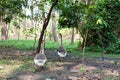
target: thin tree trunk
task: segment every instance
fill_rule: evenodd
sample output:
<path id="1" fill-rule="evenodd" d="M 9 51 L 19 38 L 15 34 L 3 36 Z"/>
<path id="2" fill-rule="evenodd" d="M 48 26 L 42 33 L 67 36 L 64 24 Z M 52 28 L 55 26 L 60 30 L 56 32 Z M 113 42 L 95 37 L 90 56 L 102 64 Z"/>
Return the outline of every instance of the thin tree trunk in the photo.
<path id="1" fill-rule="evenodd" d="M 83 49 L 84 43 L 84 35 L 82 31 L 82 27 L 85 23 L 85 21 L 81 21 L 80 28 L 79 26 L 79 30 L 80 38 L 81 36 L 83 40 L 81 41 L 83 41 L 82 44 L 82 46 L 80 42 L 78 43 L 80 43 L 81 47 L 79 48 Z"/>
<path id="2" fill-rule="evenodd" d="M 8 40 L 10 37 L 9 31 L 11 26 L 10 27 L 10 22 L 8 25 Z"/>
<path id="3" fill-rule="evenodd" d="M 4 30 L 3 23 L 1 23 L 1 40 L 4 40 Z"/>
<path id="4" fill-rule="evenodd" d="M 23 34 L 26 35 L 26 33 L 27 29 L 26 31 L 27 25 L 27 18 L 25 17 L 23 20 L 22 24 L 23 28 Z M 24 9 L 23 8 L 24 11 L 25 16 L 26 15 L 27 9 L 25 6 Z"/>
<path id="5" fill-rule="evenodd" d="M 27 30 L 27 19 L 25 17 L 25 21 L 24 19 L 22 23 L 23 29 L 23 35 L 27 35 L 26 34 Z M 26 36 L 23 37 L 25 38 Z"/>
<path id="6" fill-rule="evenodd" d="M 76 30 L 76 34 L 80 33 L 79 32 L 79 28 L 75 28 Z"/>
<path id="7" fill-rule="evenodd" d="M 31 16 L 32 20 L 31 18 L 31 24 L 32 26 L 30 27 L 34 27 L 34 23 L 33 14 L 33 8 L 31 11 Z M 31 4 L 32 2 L 32 6 L 34 6 L 33 0 L 32 0 Z"/>
<path id="8" fill-rule="evenodd" d="M 71 44 L 74 44 L 74 28 L 72 28 L 71 35 Z"/>
<path id="9" fill-rule="evenodd" d="M 3 40 L 7 40 L 8 38 L 7 32 L 7 28 L 6 23 L 3 23 L 1 30 L 2 41 Z"/>
<path id="10" fill-rule="evenodd" d="M 53 38 L 54 40 L 54 42 L 58 42 L 58 39 L 56 31 L 56 21 L 55 16 L 55 12 L 53 12 L 52 15 L 52 30 L 51 28 Z"/>
<path id="11" fill-rule="evenodd" d="M 86 44 L 88 32 L 88 31 L 87 29 L 84 36 L 84 40 L 83 43 L 84 41 L 83 45 L 84 43 L 83 48 L 83 54 L 82 59 L 82 63 L 84 63 L 85 53 Z"/>
<path id="12" fill-rule="evenodd" d="M 46 20 L 44 21 L 42 30 L 39 38 L 38 45 L 36 52 L 37 53 L 39 53 L 41 48 L 41 44 L 43 39 L 44 33 L 46 29 L 50 19 L 51 13 L 55 5 L 57 4 L 58 0 L 54 0 L 54 2 L 51 7 L 47 16 L 48 17 L 44 19 Z"/>
<path id="13" fill-rule="evenodd" d="M 9 39 L 8 38 L 8 28 L 6 27 L 8 27 L 6 23 L 5 24 L 4 28 L 5 26 L 5 40 Z"/>
<path id="14" fill-rule="evenodd" d="M 101 58 L 102 56 L 102 61 L 104 61 L 104 49 L 105 47 L 102 36 L 98 31 L 98 35 L 101 42 L 102 51 Z"/>
<path id="15" fill-rule="evenodd" d="M 20 39 L 20 29 L 17 29 L 18 39 L 19 41 Z"/>
<path id="16" fill-rule="evenodd" d="M 34 38 L 34 42 L 35 41 L 33 45 L 33 50 L 34 52 L 36 43 L 37 35 L 37 30 L 36 29 L 37 25 L 37 21 L 35 21 L 35 26 L 34 24 L 35 28 L 35 31 L 34 36 L 35 34 Z"/>
<path id="17" fill-rule="evenodd" d="M 85 0 L 85 4 L 88 5 L 90 4 L 91 0 Z"/>
<path id="18" fill-rule="evenodd" d="M 104 48 L 104 44 L 102 44 L 102 61 L 104 61 L 104 53 L 105 55 L 104 51 L 105 53 Z"/>

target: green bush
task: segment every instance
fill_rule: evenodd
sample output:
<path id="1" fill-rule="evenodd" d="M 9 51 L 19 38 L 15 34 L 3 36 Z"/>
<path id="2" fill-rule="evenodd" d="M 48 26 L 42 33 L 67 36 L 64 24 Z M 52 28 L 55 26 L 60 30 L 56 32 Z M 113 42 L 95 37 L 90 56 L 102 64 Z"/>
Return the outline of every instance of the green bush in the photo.
<path id="1" fill-rule="evenodd" d="M 117 39 L 115 43 L 110 43 L 108 47 L 106 47 L 105 51 L 106 49 L 106 53 L 108 53 L 112 54 L 110 53 L 115 54 L 120 54 L 120 39 L 118 39 L 118 41 Z"/>
<path id="2" fill-rule="evenodd" d="M 86 49 L 88 51 L 97 52 L 101 52 L 103 50 L 98 46 L 87 46 Z"/>

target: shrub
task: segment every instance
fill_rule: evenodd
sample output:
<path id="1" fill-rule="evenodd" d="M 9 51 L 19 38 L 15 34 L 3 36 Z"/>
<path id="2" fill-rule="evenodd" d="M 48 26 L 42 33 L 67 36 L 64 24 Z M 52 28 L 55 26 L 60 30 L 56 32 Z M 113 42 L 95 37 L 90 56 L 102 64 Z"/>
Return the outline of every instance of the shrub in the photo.
<path id="1" fill-rule="evenodd" d="M 107 54 L 108 53 L 112 54 L 110 53 L 115 54 L 120 54 L 120 39 L 118 39 L 118 41 L 117 39 L 115 43 L 110 43 L 108 47 L 107 46 L 105 50 Z"/>

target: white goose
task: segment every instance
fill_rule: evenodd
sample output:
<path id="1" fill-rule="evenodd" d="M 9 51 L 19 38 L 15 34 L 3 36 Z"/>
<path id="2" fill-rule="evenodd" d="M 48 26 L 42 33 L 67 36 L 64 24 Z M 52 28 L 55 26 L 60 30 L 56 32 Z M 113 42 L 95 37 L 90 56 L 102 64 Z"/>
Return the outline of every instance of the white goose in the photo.
<path id="1" fill-rule="evenodd" d="M 42 68 L 46 62 L 47 60 L 47 58 L 45 54 L 44 53 L 44 41 L 42 41 L 41 48 L 40 52 L 37 54 L 36 55 L 34 58 L 34 61 L 35 65 Z"/>
<path id="2" fill-rule="evenodd" d="M 57 54 L 59 55 L 59 60 L 62 61 L 65 56 L 66 58 L 67 53 L 65 48 L 63 47 L 62 40 L 62 34 L 61 33 L 59 34 L 60 38 L 60 46 L 57 50 Z"/>

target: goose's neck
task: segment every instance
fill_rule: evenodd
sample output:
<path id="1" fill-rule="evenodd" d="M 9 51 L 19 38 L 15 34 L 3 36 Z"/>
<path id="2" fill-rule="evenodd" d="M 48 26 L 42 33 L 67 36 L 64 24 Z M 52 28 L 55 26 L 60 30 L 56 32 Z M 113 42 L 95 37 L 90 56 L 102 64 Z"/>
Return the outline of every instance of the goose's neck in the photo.
<path id="1" fill-rule="evenodd" d="M 41 48 L 41 53 L 44 54 L 44 43 L 42 43 Z"/>

